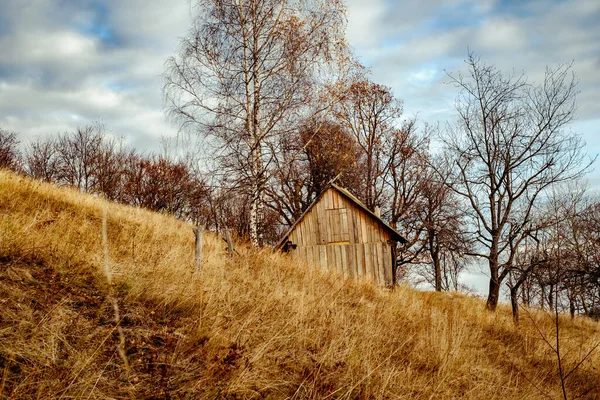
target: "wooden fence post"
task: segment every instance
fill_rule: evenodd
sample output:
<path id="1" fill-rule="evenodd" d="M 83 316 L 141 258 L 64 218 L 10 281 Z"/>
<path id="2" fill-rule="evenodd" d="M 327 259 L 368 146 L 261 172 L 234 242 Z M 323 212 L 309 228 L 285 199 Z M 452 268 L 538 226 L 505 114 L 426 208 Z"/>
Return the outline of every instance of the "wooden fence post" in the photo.
<path id="1" fill-rule="evenodd" d="M 202 271 L 202 236 L 204 229 L 204 225 L 199 225 L 193 228 L 195 238 L 195 260 L 198 273 Z"/>
<path id="2" fill-rule="evenodd" d="M 225 228 L 225 238 L 227 245 L 227 250 L 229 254 L 233 254 L 234 250 L 234 249 L 231 238 L 230 233 L 228 228 Z"/>

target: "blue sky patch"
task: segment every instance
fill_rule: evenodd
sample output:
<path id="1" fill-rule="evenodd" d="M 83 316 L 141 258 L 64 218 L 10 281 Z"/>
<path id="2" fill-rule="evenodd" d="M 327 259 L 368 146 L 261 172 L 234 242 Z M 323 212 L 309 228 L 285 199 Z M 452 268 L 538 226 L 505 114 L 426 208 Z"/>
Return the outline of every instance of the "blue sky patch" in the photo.
<path id="1" fill-rule="evenodd" d="M 118 47 L 121 43 L 121 41 L 110 23 L 110 11 L 106 4 L 99 1 L 92 1 L 81 8 L 81 17 L 76 19 L 74 26 L 79 32 L 92 37 L 98 38 L 103 45 L 111 47 Z"/>

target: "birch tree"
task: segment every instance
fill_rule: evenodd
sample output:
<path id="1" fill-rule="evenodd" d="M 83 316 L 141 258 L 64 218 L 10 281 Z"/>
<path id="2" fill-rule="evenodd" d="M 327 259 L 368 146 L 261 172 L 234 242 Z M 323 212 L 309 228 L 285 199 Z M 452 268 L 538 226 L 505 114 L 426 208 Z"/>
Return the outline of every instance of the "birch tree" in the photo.
<path id="1" fill-rule="evenodd" d="M 345 9 L 339 0 L 199 0 L 194 4 L 198 13 L 188 34 L 181 42 L 178 54 L 166 62 L 164 94 L 170 115 L 178 121 L 183 129 L 189 129 L 209 138 L 218 145 L 221 153 L 235 169 L 241 181 L 248 186 L 250 194 L 250 239 L 253 246 L 262 245 L 261 222 L 265 214 L 264 195 L 279 137 L 288 133 L 310 111 L 318 84 L 323 82 L 328 75 L 328 67 L 343 59 L 348 52 L 345 37 Z"/>

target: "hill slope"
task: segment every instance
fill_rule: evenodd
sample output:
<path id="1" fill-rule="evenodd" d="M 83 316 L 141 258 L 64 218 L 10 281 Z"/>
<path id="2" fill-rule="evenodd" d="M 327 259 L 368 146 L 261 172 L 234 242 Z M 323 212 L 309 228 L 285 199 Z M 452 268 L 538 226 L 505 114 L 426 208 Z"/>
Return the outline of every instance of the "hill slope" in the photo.
<path id="1" fill-rule="evenodd" d="M 0 171 L 0 398 L 359 398 L 448 398 L 515 399 L 560 398 L 560 386 L 556 371 L 556 357 L 541 337 L 554 338 L 551 318 L 537 311 L 517 329 L 513 326 L 508 308 L 487 314 L 481 301 L 456 294 L 424 293 L 401 287 L 391 291 L 363 283 L 344 281 L 337 276 L 301 266 L 269 251 L 254 252 L 240 247 L 238 256 L 227 257 L 221 240 L 209 234 L 205 241 L 204 272 L 194 273 L 192 231 L 189 225 L 166 216 L 114 204 L 107 204 L 109 264 L 113 285 L 106 282 L 102 241 L 102 200 L 67 189 L 60 189 Z M 599 324 L 583 318 L 560 321 L 565 369 L 570 370 L 600 338 Z M 594 352 L 567 380 L 568 394 L 588 398 L 600 398 L 600 353 Z M 115 301 L 118 305 L 118 325 L 115 321 Z"/>

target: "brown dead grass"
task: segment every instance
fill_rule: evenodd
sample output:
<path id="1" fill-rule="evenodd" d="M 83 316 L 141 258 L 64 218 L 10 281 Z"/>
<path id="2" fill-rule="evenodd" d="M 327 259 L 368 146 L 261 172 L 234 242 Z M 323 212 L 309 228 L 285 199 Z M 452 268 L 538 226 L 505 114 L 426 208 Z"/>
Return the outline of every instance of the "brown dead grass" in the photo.
<path id="1" fill-rule="evenodd" d="M 269 251 L 252 251 L 239 244 L 239 255 L 227 257 L 221 239 L 206 234 L 203 274 L 193 272 L 193 234 L 190 225 L 169 217 L 129 207 L 108 203 L 108 230 L 110 265 L 125 337 L 128 369 L 117 353 L 118 337 L 104 271 L 101 229 L 103 200 L 66 189 L 60 189 L 0 171 L 0 398 L 214 398 L 411 399 L 463 398 L 480 399 L 524 399 L 561 398 L 555 357 L 528 319 L 518 329 L 513 326 L 508 308 L 503 307 L 496 313 L 485 312 L 482 301 L 456 293 L 437 294 L 400 287 L 392 291 L 365 283 L 344 281 L 337 275 L 302 266 Z M 571 369 L 600 338 L 599 324 L 581 317 L 572 322 L 565 318 L 560 321 L 565 364 Z M 566 381 L 571 397 L 600 398 L 600 349 L 585 361 Z M 531 314 L 542 333 L 553 338 L 552 318 L 539 311 Z"/>

